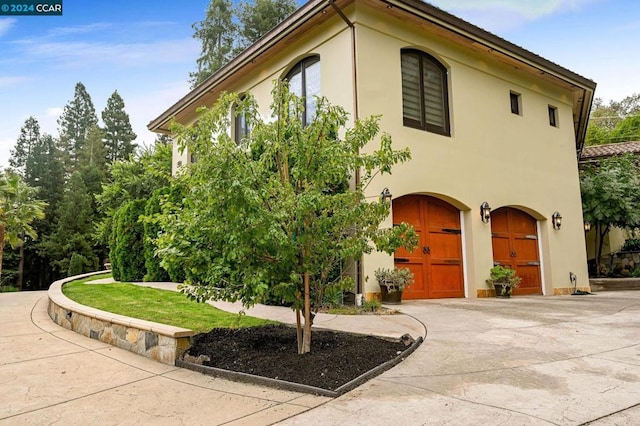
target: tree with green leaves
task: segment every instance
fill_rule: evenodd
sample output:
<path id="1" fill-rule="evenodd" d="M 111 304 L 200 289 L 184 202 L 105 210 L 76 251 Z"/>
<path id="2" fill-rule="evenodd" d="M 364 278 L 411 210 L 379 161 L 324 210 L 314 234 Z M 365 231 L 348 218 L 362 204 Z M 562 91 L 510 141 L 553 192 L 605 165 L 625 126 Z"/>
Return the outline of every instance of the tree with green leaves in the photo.
<path id="1" fill-rule="evenodd" d="M 59 141 L 61 151 L 66 154 L 67 160 L 67 171 L 74 170 L 78 163 L 79 153 L 85 148 L 90 130 L 98 125 L 98 121 L 94 106 L 90 96 L 82 82 L 78 82 L 75 87 L 74 96 L 72 100 L 68 102 L 64 109 L 62 114 L 58 120 L 59 130 Z"/>
<path id="2" fill-rule="evenodd" d="M 255 42 L 261 37 L 295 11 L 297 6 L 295 1 L 291 0 L 256 0 L 249 2 L 241 2 L 237 12 L 239 23 L 240 46 L 244 49 Z"/>
<path id="3" fill-rule="evenodd" d="M 596 233 L 596 268 L 597 274 L 601 273 L 600 261 L 602 254 L 604 239 L 612 227 L 631 229 L 640 227 L 640 193 L 638 189 L 640 185 L 640 169 L 631 155 L 627 154 L 623 156 L 606 158 L 596 163 L 583 167 L 580 173 L 580 182 L 584 220 L 592 224 Z"/>
<path id="4" fill-rule="evenodd" d="M 38 235 L 31 225 L 33 221 L 44 217 L 44 210 L 46 203 L 35 198 L 36 194 L 36 190 L 28 186 L 19 175 L 5 171 L 0 177 L 0 279 L 2 275 L 2 263 L 5 244 L 8 242 L 14 248 L 24 243 L 24 235 L 35 240 Z"/>
<path id="5" fill-rule="evenodd" d="M 233 301 L 239 300 L 248 307 L 275 296 L 293 305 L 298 327 L 298 353 L 310 352 L 313 311 L 319 308 L 325 292 L 338 288 L 352 288 L 354 279 L 350 275 L 334 273 L 350 259 L 357 259 L 375 249 L 391 253 L 400 246 L 411 248 L 417 241 L 415 230 L 406 224 L 382 230 L 378 226 L 389 215 L 390 205 L 386 202 L 365 200 L 365 189 L 376 175 L 390 173 L 394 164 L 410 160 L 409 150 L 393 151 L 389 134 L 380 135 L 380 148 L 368 154 L 362 149 L 380 133 L 377 116 L 357 121 L 353 128 L 344 130 L 349 115 L 341 108 L 331 105 L 324 99 L 318 99 L 316 116 L 306 127 L 298 119 L 304 108 L 304 102 L 290 93 L 286 84 L 275 84 L 271 109 L 273 120 L 268 122 L 261 119 L 254 100 L 249 96 L 240 100 L 237 95 L 223 95 L 214 108 L 203 112 L 196 124 L 190 127 L 175 126 L 178 143 L 198 157 L 199 161 L 189 166 L 176 178 L 186 189 L 182 203 L 164 202 L 165 214 L 160 217 L 162 231 L 158 239 L 158 252 L 167 268 L 180 264 L 187 272 L 187 284 L 182 290 L 197 300 L 218 299 Z M 240 147 L 229 137 L 229 110 L 236 104 L 235 113 L 245 115 L 252 130 Z M 360 178 L 350 190 L 348 184 L 358 171 Z"/>
<path id="6" fill-rule="evenodd" d="M 112 163 L 117 160 L 124 160 L 129 158 L 134 151 L 136 146 L 133 142 L 137 136 L 133 131 L 130 122 L 129 115 L 126 113 L 124 101 L 116 89 L 109 98 L 106 106 L 101 115 L 104 126 L 104 144 L 106 151 L 106 158 L 107 162 Z"/>
<path id="7" fill-rule="evenodd" d="M 231 0 L 211 0 L 206 12 L 206 16 L 204 20 L 193 24 L 194 33 L 194 37 L 200 40 L 202 46 L 201 51 L 201 55 L 197 60 L 197 70 L 190 74 L 190 78 L 191 86 L 194 87 L 201 83 L 214 72 L 232 59 L 234 50 L 235 35 L 237 31 L 236 25 L 233 20 L 233 4 Z"/>
<path id="8" fill-rule="evenodd" d="M 55 230 L 47 241 L 43 243 L 43 248 L 48 256 L 52 259 L 52 264 L 58 273 L 64 276 L 68 272 L 71 259 L 75 253 L 83 256 L 86 260 L 85 272 L 98 270 L 98 257 L 94 250 L 94 242 L 92 237 L 94 228 L 93 222 L 95 213 L 92 206 L 93 198 L 83 180 L 82 174 L 78 171 L 72 174 L 65 188 L 65 192 L 57 210 L 58 222 Z"/>
<path id="9" fill-rule="evenodd" d="M 27 167 L 27 161 L 31 154 L 35 146 L 39 141 L 41 137 L 39 123 L 35 117 L 31 116 L 25 120 L 25 122 L 20 131 L 20 135 L 18 138 L 14 147 L 11 151 L 11 156 L 8 163 L 19 172 L 19 173 L 27 183 L 31 183 L 29 170 Z"/>
<path id="10" fill-rule="evenodd" d="M 207 9 L 205 19 L 193 24 L 194 38 L 201 40 L 201 54 L 197 61 L 197 71 L 190 73 L 190 80 L 192 88 L 201 83 L 212 74 L 231 60 L 236 55 L 253 43 L 295 11 L 296 3 L 292 0 L 258 0 L 250 2 L 242 2 L 235 9 L 231 0 L 211 0 Z"/>
<path id="11" fill-rule="evenodd" d="M 586 136 L 585 141 L 585 145 L 596 145 L 640 140 L 640 94 L 634 94 L 619 101 L 611 101 L 606 105 L 601 98 L 595 99 L 593 104 Z"/>

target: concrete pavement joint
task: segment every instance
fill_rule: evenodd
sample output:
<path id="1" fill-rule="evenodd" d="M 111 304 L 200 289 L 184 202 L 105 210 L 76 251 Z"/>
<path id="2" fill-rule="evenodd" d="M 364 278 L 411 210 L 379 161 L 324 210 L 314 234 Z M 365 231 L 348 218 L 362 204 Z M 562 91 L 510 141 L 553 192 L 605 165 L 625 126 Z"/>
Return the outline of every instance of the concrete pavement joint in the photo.
<path id="1" fill-rule="evenodd" d="M 631 409 L 638 407 L 640 407 L 640 403 L 633 405 L 608 414 L 588 421 L 580 424 L 576 426 L 586 426 L 591 424 L 594 422 L 602 420 Z"/>

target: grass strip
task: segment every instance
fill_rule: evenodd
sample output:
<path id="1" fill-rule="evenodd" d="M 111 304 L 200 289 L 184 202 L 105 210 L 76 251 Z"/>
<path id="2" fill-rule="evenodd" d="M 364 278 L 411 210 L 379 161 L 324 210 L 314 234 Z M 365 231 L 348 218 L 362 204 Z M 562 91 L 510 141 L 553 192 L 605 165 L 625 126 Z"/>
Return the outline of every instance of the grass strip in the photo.
<path id="1" fill-rule="evenodd" d="M 185 328 L 190 329 L 198 333 L 206 332 L 213 328 L 231 328 L 261 326 L 276 323 L 274 322 L 248 316 L 225 312 L 205 303 L 198 303 L 189 299 L 183 294 L 177 292 L 144 287 L 126 283 L 96 284 L 87 284 L 88 282 L 110 277 L 108 273 L 68 283 L 63 286 L 63 293 L 70 299 L 83 305 L 110 312 L 135 318 Z"/>

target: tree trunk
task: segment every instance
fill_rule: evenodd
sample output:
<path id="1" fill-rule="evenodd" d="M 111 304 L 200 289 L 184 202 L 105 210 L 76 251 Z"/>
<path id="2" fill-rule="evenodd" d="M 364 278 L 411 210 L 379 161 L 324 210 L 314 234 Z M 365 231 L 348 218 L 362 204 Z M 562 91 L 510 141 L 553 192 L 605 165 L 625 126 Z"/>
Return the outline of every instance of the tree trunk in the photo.
<path id="1" fill-rule="evenodd" d="M 301 316 L 300 309 L 295 309 L 296 315 L 297 336 L 297 340 L 298 354 L 302 354 L 302 345 L 303 337 L 301 320 Z"/>
<path id="2" fill-rule="evenodd" d="M 301 352 L 302 354 L 311 352 L 311 313 L 310 292 L 309 273 L 305 271 L 304 276 L 304 320 L 305 318 L 304 328 L 302 350 Z"/>
<path id="3" fill-rule="evenodd" d="M 4 224 L 0 224 L 0 286 L 2 282 L 2 269 L 3 257 L 5 238 L 5 226 Z"/>
<path id="4" fill-rule="evenodd" d="M 24 266 L 25 261 L 24 242 L 24 238 L 23 241 L 21 245 L 20 244 L 19 255 L 20 256 L 18 268 L 17 284 L 17 288 L 21 291 L 23 286 Z"/>

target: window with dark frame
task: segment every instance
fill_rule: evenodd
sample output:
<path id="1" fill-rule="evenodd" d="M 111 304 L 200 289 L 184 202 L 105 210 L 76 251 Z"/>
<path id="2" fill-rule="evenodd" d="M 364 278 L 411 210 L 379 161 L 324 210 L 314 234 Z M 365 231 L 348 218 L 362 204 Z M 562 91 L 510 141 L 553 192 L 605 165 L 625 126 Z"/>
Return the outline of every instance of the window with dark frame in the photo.
<path id="1" fill-rule="evenodd" d="M 448 72 L 445 66 L 429 54 L 415 49 L 401 49 L 401 56 L 403 115 L 403 125 L 443 135 L 450 136 L 450 126 L 448 96 Z"/>
<path id="2" fill-rule="evenodd" d="M 558 127 L 558 123 L 557 108 L 553 106 L 549 105 L 548 107 L 549 125 L 553 127 Z"/>
<path id="3" fill-rule="evenodd" d="M 510 101 L 511 111 L 512 113 L 517 115 L 521 115 L 521 95 L 515 92 L 511 91 L 510 94 Z"/>
<path id="4" fill-rule="evenodd" d="M 250 131 L 249 125 L 247 121 L 246 113 L 243 111 L 236 111 L 234 105 L 234 140 L 237 145 L 240 145 L 245 137 L 249 135 Z M 244 98 L 243 96 L 240 100 L 242 101 Z"/>
<path id="5" fill-rule="evenodd" d="M 297 63 L 287 74 L 285 78 L 289 83 L 290 92 L 303 99 L 305 105 L 304 112 L 301 118 L 303 126 L 307 126 L 315 117 L 316 109 L 316 100 L 313 96 L 320 96 L 320 55 L 315 55 L 306 58 Z"/>

